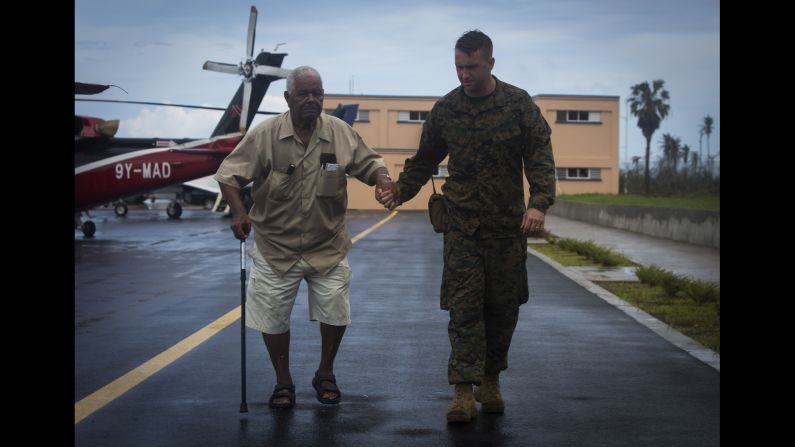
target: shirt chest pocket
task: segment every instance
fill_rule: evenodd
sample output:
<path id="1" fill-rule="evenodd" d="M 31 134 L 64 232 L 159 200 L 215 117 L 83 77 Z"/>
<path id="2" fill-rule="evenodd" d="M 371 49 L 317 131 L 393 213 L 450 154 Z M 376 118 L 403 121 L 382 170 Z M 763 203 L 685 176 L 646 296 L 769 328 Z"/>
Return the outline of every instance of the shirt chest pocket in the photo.
<path id="1" fill-rule="evenodd" d="M 522 132 L 519 126 L 515 125 L 509 125 L 500 127 L 494 129 L 486 143 L 479 153 L 480 157 L 487 157 L 492 163 L 501 162 L 511 162 L 508 160 L 520 160 L 521 154 L 521 149 L 524 143 L 522 141 Z"/>
<path id="2" fill-rule="evenodd" d="M 521 130 L 519 126 L 515 125 L 509 125 L 496 129 L 495 129 L 491 136 L 491 141 L 496 144 L 503 144 L 512 140 L 520 136 L 521 134 Z"/>
<path id="3" fill-rule="evenodd" d="M 290 183 L 291 175 L 273 170 L 269 176 L 269 182 L 268 195 L 272 200 L 281 201 L 289 199 L 290 195 Z"/>
<path id="4" fill-rule="evenodd" d="M 466 123 L 459 121 L 453 121 L 441 129 L 441 137 L 450 150 L 454 150 L 458 148 L 466 147 L 473 142 L 472 127 L 470 123 Z"/>
<path id="5" fill-rule="evenodd" d="M 328 171 L 321 169 L 319 172 L 319 177 L 316 196 L 320 197 L 335 197 L 346 190 L 346 177 L 344 169 L 338 169 L 334 171 Z"/>

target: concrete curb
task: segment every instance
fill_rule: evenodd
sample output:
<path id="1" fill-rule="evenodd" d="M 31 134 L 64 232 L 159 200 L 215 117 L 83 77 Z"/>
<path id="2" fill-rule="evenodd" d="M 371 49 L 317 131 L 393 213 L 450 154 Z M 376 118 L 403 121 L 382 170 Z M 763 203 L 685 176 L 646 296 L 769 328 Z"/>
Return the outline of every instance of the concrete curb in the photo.
<path id="1" fill-rule="evenodd" d="M 707 348 L 644 311 L 628 303 L 612 293 L 587 279 L 580 273 L 564 266 L 547 256 L 533 250 L 528 247 L 527 252 L 543 261 L 567 277 L 610 304 L 622 311 L 666 340 L 720 372 L 720 354 Z"/>

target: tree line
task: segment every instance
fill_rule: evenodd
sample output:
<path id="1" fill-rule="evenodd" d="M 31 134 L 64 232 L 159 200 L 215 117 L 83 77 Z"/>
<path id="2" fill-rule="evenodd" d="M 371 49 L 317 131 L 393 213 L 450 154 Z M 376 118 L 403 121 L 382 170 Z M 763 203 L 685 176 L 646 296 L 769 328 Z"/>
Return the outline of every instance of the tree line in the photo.
<path id="1" fill-rule="evenodd" d="M 687 144 L 683 144 L 680 138 L 668 133 L 663 134 L 659 145 L 661 152 L 654 169 L 651 168 L 651 144 L 653 135 L 659 128 L 661 122 L 670 112 L 670 94 L 664 87 L 664 80 L 658 79 L 651 82 L 642 82 L 631 87 L 631 95 L 628 99 L 629 110 L 637 119 L 637 125 L 641 130 L 646 140 L 645 157 L 633 157 L 631 167 L 621 172 L 620 192 L 666 195 L 700 192 L 719 193 L 720 179 L 720 170 L 714 160 L 719 156 L 719 152 L 713 155 L 710 146 L 710 139 L 714 126 L 714 119 L 707 114 L 699 126 L 699 149 L 696 154 Z M 704 136 L 706 137 L 707 149 L 706 158 L 702 152 Z M 643 174 L 638 164 L 643 159 Z"/>

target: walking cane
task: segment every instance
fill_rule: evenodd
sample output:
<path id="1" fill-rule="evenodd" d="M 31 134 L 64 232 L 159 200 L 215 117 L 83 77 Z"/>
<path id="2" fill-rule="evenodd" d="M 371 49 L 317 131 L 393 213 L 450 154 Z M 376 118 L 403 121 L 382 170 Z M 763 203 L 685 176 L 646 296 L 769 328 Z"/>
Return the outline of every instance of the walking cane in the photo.
<path id="1" fill-rule="evenodd" d="M 246 291 L 245 244 L 245 240 L 240 242 L 241 282 L 241 382 L 242 386 L 241 388 L 242 398 L 240 406 L 240 413 L 247 413 L 248 411 L 246 399 L 246 358 L 245 335 L 245 313 Z"/>

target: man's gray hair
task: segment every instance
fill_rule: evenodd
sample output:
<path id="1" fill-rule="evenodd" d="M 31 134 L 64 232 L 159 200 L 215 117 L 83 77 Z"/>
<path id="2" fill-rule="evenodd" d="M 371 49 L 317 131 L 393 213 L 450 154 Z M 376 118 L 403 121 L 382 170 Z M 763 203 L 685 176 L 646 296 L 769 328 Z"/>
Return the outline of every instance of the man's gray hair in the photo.
<path id="1" fill-rule="evenodd" d="M 298 76 L 307 73 L 317 76 L 322 82 L 322 79 L 319 72 L 315 69 L 309 66 L 300 66 L 293 69 L 287 77 L 286 80 L 286 90 L 290 95 L 294 94 L 295 86 L 295 81 Z"/>

